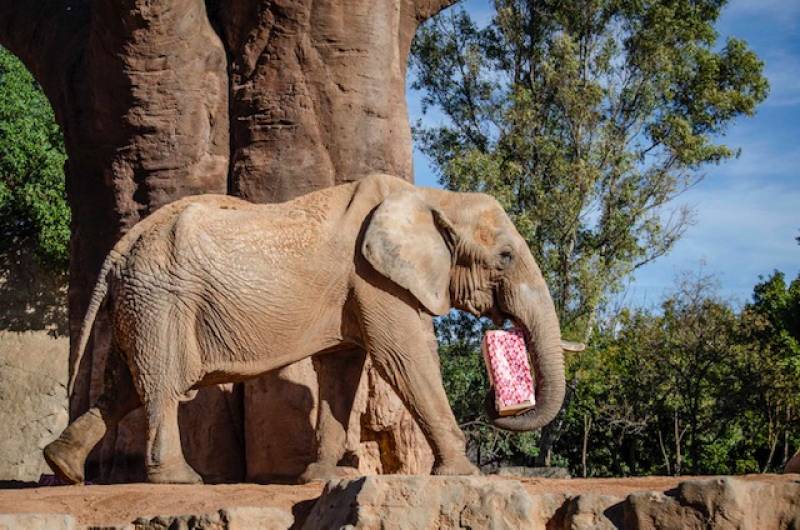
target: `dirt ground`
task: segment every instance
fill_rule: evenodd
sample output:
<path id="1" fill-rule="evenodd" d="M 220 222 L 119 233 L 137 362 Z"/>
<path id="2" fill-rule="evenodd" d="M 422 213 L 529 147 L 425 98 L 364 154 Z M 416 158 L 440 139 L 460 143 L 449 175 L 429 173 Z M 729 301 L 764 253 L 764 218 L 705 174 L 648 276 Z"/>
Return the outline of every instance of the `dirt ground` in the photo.
<path id="1" fill-rule="evenodd" d="M 107 525 L 133 521 L 139 516 L 198 514 L 212 513 L 224 507 L 247 506 L 267 506 L 285 509 L 291 511 L 299 504 L 298 509 L 304 509 L 303 502 L 318 498 L 323 488 L 322 482 L 302 486 L 241 484 L 209 485 L 170 485 L 136 484 L 76 486 L 60 486 L 6 490 L 0 490 L 0 513 L 67 513 L 73 515 L 80 524 Z M 312 503 L 307 503 L 306 512 Z"/>
<path id="2" fill-rule="evenodd" d="M 0 489 L 0 513 L 68 513 L 73 515 L 79 523 L 99 525 L 129 522 L 140 516 L 149 515 L 174 515 L 211 513 L 224 507 L 245 506 L 270 506 L 292 511 L 297 518 L 304 518 L 323 488 L 322 482 L 305 485 L 266 485 L 244 484 L 190 486 L 141 484 L 43 487 L 14 489 Z M 665 491 L 673 488 L 680 482 L 702 477 L 658 477 L 595 479 L 518 479 L 532 493 L 555 493 L 578 494 L 592 492 L 623 497 L 637 491 Z M 800 475 L 747 475 L 736 478 L 774 482 L 800 481 Z M 506 480 L 494 476 L 493 480 Z"/>

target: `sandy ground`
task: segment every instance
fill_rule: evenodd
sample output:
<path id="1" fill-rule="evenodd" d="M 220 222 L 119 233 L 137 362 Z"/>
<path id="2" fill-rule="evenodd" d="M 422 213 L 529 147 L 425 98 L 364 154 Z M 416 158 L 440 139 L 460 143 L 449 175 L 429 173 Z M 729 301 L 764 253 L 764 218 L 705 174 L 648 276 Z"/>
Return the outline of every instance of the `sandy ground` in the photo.
<path id="1" fill-rule="evenodd" d="M 242 484 L 191 486 L 136 484 L 117 485 L 61 486 L 15 489 L 0 489 L 0 513 L 69 513 L 76 517 L 79 523 L 97 525 L 130 522 L 137 517 L 147 515 L 171 515 L 212 513 L 224 507 L 245 506 L 271 506 L 293 511 L 297 519 L 303 519 L 323 489 L 322 482 L 299 486 Z M 519 479 L 531 493 L 555 493 L 578 494 L 592 492 L 623 497 L 637 491 L 665 491 L 673 488 L 680 482 L 697 478 L 703 479 L 708 477 L 641 477 L 605 479 Z M 747 475 L 736 478 L 773 482 L 800 481 L 800 475 Z M 494 476 L 493 480 L 505 480 Z"/>
<path id="2" fill-rule="evenodd" d="M 268 506 L 301 511 L 298 515 L 304 516 L 311 506 L 311 502 L 303 503 L 318 498 L 323 488 L 322 482 L 299 486 L 242 484 L 196 486 L 192 485 L 163 485 L 141 484 L 74 486 L 62 486 L 9 490 L 0 490 L 0 513 L 67 513 L 72 515 L 82 524 L 103 525 L 130 522 L 140 516 L 198 514 L 212 513 L 224 507 L 247 506 Z"/>

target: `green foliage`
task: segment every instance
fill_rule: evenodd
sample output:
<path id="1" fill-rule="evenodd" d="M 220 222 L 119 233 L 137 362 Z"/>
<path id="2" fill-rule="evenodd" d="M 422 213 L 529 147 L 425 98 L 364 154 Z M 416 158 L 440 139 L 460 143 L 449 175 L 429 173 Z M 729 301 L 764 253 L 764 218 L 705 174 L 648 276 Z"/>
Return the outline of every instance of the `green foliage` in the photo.
<path id="1" fill-rule="evenodd" d="M 565 414 L 563 430 L 553 450 L 567 460 L 573 473 L 593 476 L 656 474 L 716 474 L 779 471 L 800 442 L 800 386 L 798 334 L 800 327 L 800 276 L 787 286 L 783 274 L 777 272 L 754 287 L 753 302 L 738 311 L 716 295 L 714 282 L 707 278 L 684 278 L 656 312 L 626 309 L 596 330 L 590 347 L 573 361 L 571 369 L 576 386 Z"/>
<path id="2" fill-rule="evenodd" d="M 413 48 L 414 87 L 422 91 L 424 107 L 437 106 L 449 120 L 443 126 L 415 129 L 419 146 L 434 162 L 444 185 L 450 189 L 484 191 L 495 195 L 509 212 L 546 273 L 564 329 L 588 338 L 599 307 L 634 269 L 668 252 L 692 220 L 688 208 L 666 209 L 674 197 L 699 179 L 699 167 L 735 156 L 736 151 L 718 140 L 735 117 L 752 114 L 769 90 L 760 60 L 741 40 L 731 39 L 718 50 L 713 26 L 725 1 L 653 0 L 642 1 L 584 0 L 574 2 L 495 0 L 496 14 L 487 28 L 478 28 L 463 9 L 446 11 L 419 29 Z"/>
<path id="3" fill-rule="evenodd" d="M 800 433 L 791 429 L 800 419 L 800 338 L 800 276 L 787 285 L 783 273 L 777 271 L 754 287 L 753 302 L 747 305 L 742 314 L 742 324 L 739 341 L 748 345 L 748 355 L 741 360 L 740 372 L 742 380 L 747 382 L 747 409 L 757 411 L 750 414 L 750 420 L 745 431 L 745 444 L 768 446 L 765 469 L 771 465 L 772 453 L 780 449 L 780 445 L 796 447 L 800 439 Z M 732 403 L 729 408 L 734 409 L 739 403 Z"/>
<path id="4" fill-rule="evenodd" d="M 787 286 L 783 273 L 777 272 L 754 287 L 753 302 L 738 310 L 717 296 L 715 282 L 707 277 L 684 277 L 656 311 L 625 308 L 596 328 L 588 349 L 571 360 L 568 376 L 572 389 L 554 451 L 574 475 L 605 476 L 663 474 L 718 474 L 779 471 L 800 443 L 800 343 L 800 276 Z M 455 414 L 467 433 L 473 458 L 480 447 L 482 464 L 498 460 L 516 464 L 529 464 L 538 453 L 535 435 L 527 434 L 522 439 L 486 427 L 481 411 L 487 383 L 476 338 L 486 328 L 473 329 L 474 320 L 451 318 L 439 323 L 443 372 Z"/>
<path id="5" fill-rule="evenodd" d="M 70 213 L 66 200 L 63 166 L 66 159 L 62 136 L 49 103 L 36 82 L 22 64 L 7 50 L 0 48 L 0 235 L 0 251 L 6 251 L 26 240 L 32 240 L 42 261 L 58 269 L 66 268 L 68 252 Z"/>
<path id="6" fill-rule="evenodd" d="M 587 400 L 594 408 L 584 405 L 584 413 L 592 420 L 594 432 L 589 434 L 591 443 L 612 443 L 610 454 L 607 447 L 603 449 L 604 457 L 595 460 L 588 446 L 590 468 L 586 473 L 601 474 L 684 473 L 688 468 L 694 472 L 724 472 L 728 463 L 720 461 L 730 437 L 720 436 L 720 429 L 731 425 L 724 421 L 721 391 L 728 392 L 737 381 L 731 363 L 734 358 L 736 317 L 731 308 L 714 296 L 711 283 L 702 278 L 682 281 L 676 292 L 663 302 L 658 315 L 642 310 L 623 312 L 611 327 L 604 326 L 606 351 L 602 356 L 610 387 L 603 387 L 603 394 L 577 392 L 576 406 Z M 576 434 L 568 434 L 559 440 L 559 445 L 574 446 Z"/>

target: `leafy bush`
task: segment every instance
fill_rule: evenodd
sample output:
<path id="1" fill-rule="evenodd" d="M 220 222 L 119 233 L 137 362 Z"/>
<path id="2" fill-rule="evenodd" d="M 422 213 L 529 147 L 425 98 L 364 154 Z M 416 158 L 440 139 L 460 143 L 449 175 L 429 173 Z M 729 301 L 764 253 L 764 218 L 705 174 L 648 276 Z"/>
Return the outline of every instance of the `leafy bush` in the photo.
<path id="1" fill-rule="evenodd" d="M 0 48 L 0 236 L 0 251 L 6 252 L 27 241 L 34 243 L 38 255 L 47 265 L 63 270 L 68 262 L 68 246 L 70 234 L 70 211 L 66 200 L 64 168 L 66 157 L 62 136 L 51 107 L 40 87 L 18 59 L 5 49 Z"/>

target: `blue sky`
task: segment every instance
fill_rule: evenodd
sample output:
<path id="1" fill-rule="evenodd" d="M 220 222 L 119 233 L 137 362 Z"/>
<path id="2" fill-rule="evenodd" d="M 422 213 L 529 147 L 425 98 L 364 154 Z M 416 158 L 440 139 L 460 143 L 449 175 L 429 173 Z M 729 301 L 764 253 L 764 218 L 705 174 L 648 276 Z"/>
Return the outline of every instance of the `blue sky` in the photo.
<path id="1" fill-rule="evenodd" d="M 771 84 L 770 95 L 752 118 L 741 118 L 729 128 L 725 142 L 742 150 L 741 156 L 718 166 L 704 168 L 705 180 L 676 199 L 676 204 L 687 204 L 696 208 L 696 222 L 669 254 L 637 271 L 627 290 L 626 298 L 636 305 L 654 306 L 672 286 L 679 273 L 702 271 L 718 277 L 721 295 L 740 303 L 748 300 L 759 277 L 778 268 L 794 279 L 800 271 L 800 247 L 794 239 L 800 235 L 800 0 L 732 0 L 724 10 L 717 26 L 722 43 L 728 35 L 745 39 L 765 63 L 765 72 Z M 438 186 L 434 172 L 425 156 L 415 150 L 414 160 L 416 183 L 427 186 Z M 422 116 L 418 93 L 408 90 L 410 122 L 421 119 L 428 124 L 440 123 L 442 116 L 434 111 Z M 461 3 L 479 22 L 488 20 L 492 13 L 491 0 L 468 0 Z"/>

